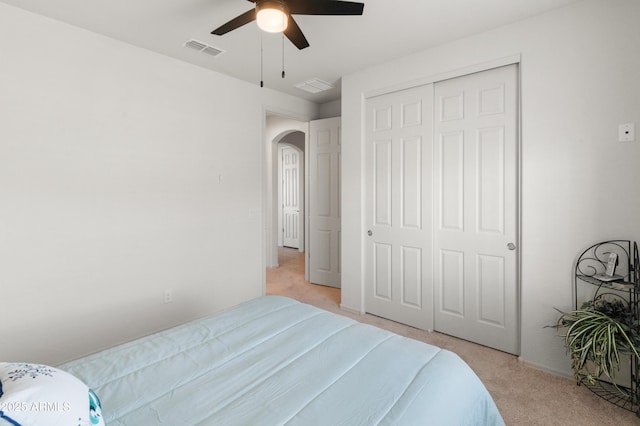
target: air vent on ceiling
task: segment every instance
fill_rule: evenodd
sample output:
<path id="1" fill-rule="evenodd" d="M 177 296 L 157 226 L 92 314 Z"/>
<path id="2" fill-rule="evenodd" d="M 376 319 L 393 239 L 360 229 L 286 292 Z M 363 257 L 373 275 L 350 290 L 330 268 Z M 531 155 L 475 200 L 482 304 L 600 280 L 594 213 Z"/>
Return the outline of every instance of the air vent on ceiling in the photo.
<path id="1" fill-rule="evenodd" d="M 315 78 L 298 84 L 295 87 L 305 91 L 313 94 L 328 90 L 333 88 L 332 85 L 320 79 Z"/>
<path id="2" fill-rule="evenodd" d="M 196 40 L 191 39 L 185 42 L 184 46 L 191 49 L 213 56 L 217 56 L 220 54 L 224 53 L 224 51 Z"/>

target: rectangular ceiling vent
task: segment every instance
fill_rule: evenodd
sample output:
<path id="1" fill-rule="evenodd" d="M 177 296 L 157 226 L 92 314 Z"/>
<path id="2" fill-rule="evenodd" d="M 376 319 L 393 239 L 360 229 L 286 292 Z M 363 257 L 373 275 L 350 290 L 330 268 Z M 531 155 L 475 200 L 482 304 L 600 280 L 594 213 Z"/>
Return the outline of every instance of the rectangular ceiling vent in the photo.
<path id="1" fill-rule="evenodd" d="M 313 94 L 325 91 L 333 88 L 332 85 L 320 79 L 315 78 L 298 84 L 294 87 Z"/>
<path id="2" fill-rule="evenodd" d="M 214 57 L 224 53 L 224 51 L 196 40 L 191 39 L 185 42 L 184 46 L 191 49 L 207 54 Z"/>

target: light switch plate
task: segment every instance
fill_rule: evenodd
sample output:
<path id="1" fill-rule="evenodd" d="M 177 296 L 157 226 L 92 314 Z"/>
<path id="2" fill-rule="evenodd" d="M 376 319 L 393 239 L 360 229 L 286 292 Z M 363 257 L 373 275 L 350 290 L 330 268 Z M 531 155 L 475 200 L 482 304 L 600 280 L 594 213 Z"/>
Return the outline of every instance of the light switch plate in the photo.
<path id="1" fill-rule="evenodd" d="M 634 141 L 635 139 L 635 123 L 628 123 L 626 124 L 620 124 L 619 127 L 619 141 L 622 142 L 627 142 Z"/>

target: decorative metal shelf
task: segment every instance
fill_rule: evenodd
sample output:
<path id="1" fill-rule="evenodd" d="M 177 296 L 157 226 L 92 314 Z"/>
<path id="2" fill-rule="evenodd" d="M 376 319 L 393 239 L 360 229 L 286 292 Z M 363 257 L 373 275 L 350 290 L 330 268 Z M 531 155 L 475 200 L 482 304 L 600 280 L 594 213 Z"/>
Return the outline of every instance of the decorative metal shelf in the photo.
<path id="1" fill-rule="evenodd" d="M 638 293 L 640 290 L 636 284 L 632 282 L 622 279 L 610 281 L 604 281 L 589 275 L 576 275 L 576 279 L 579 279 L 587 283 L 609 290 L 628 291 L 632 290 Z"/>
<path id="2" fill-rule="evenodd" d="M 628 326 L 640 324 L 640 263 L 637 243 L 629 240 L 612 240 L 595 244 L 585 250 L 576 260 L 574 275 L 574 303 L 575 309 L 579 309 L 585 300 L 580 301 L 580 289 L 588 300 L 594 300 L 598 297 L 614 297 L 625 301 L 631 313 Z M 629 411 L 635 412 L 640 418 L 640 365 L 635 356 L 629 356 L 630 375 L 629 379 L 630 387 L 623 386 L 599 379 L 594 385 L 583 380 L 577 384 L 585 386 L 600 397 L 613 404 Z M 605 272 L 610 253 L 617 253 L 619 262 L 615 272 L 620 278 L 612 281 L 600 280 L 594 276 Z M 582 286 L 587 285 L 591 290 Z"/>
<path id="3" fill-rule="evenodd" d="M 594 385 L 585 381 L 577 384 L 583 385 L 593 392 L 593 393 L 611 403 L 626 410 L 633 412 L 640 416 L 640 407 L 638 403 L 638 397 L 637 392 L 630 388 L 612 384 L 605 381 L 597 381 Z M 626 392 L 626 396 L 621 392 Z"/>

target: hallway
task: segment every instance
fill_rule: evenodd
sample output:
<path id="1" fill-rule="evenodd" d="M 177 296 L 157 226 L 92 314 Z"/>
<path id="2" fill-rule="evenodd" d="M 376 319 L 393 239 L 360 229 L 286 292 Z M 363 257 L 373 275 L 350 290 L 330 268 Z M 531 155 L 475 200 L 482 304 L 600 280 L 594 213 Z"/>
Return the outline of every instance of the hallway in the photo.
<path id="1" fill-rule="evenodd" d="M 289 297 L 327 310 L 344 314 L 339 308 L 340 302 L 340 289 L 336 288 L 312 284 L 304 280 L 304 253 L 292 248 L 278 247 L 278 259 L 279 267 L 267 269 L 266 276 L 266 284 L 267 294 L 272 295 L 280 295 Z"/>

